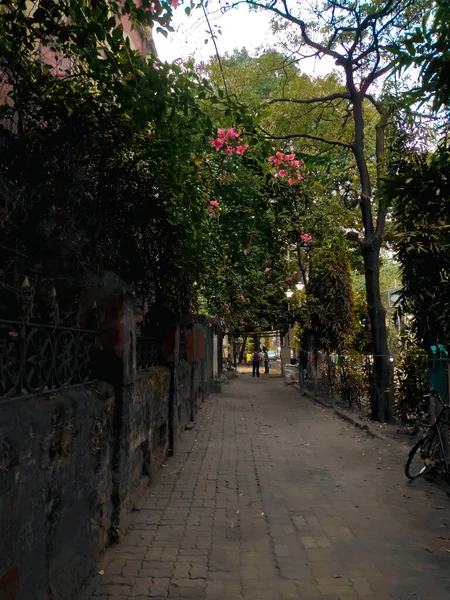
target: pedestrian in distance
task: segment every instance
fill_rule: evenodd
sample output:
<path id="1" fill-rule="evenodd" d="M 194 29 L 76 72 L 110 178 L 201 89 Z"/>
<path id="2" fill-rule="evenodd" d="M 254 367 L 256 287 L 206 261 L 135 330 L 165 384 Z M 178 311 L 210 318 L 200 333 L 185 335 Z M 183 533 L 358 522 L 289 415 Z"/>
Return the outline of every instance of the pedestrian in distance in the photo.
<path id="1" fill-rule="evenodd" d="M 266 347 L 263 347 L 263 352 L 264 366 L 265 370 L 264 373 L 269 374 L 269 358 L 268 353 Z"/>
<path id="2" fill-rule="evenodd" d="M 255 350 L 252 356 L 252 377 L 255 377 L 255 373 L 258 379 L 260 375 L 259 371 L 260 363 L 261 358 L 259 350 Z"/>

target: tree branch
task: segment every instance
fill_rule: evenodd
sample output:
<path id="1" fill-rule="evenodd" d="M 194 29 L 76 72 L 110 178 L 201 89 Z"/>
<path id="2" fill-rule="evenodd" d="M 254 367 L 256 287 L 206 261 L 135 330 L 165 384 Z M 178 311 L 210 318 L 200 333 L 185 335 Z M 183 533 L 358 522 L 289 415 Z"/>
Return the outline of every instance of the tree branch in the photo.
<path id="1" fill-rule="evenodd" d="M 315 49 L 320 53 L 330 56 L 340 63 L 345 62 L 345 57 L 339 53 L 323 45 L 313 41 L 309 36 L 306 30 L 306 24 L 303 20 L 293 16 L 289 11 L 286 0 L 282 0 L 284 11 L 276 8 L 275 3 L 268 5 L 252 0 L 239 0 L 232 4 L 232 8 L 240 4 L 244 4 L 268 10 L 278 15 L 299 26 L 301 32 L 301 36 L 304 42 L 309 46 Z"/>
<path id="2" fill-rule="evenodd" d="M 365 94 L 367 90 L 374 81 L 383 75 L 387 73 L 392 70 L 394 65 L 396 61 L 392 61 L 381 69 L 377 71 L 373 71 L 369 74 L 367 78 L 363 80 L 361 87 L 362 94 Z"/>
<path id="3" fill-rule="evenodd" d="M 305 134 L 292 134 L 285 136 L 276 136 L 269 133 L 259 126 L 259 128 L 269 139 L 286 140 L 296 138 L 300 138 L 309 139 L 322 142 L 327 144 L 341 146 L 353 150 L 353 145 L 347 142 L 344 142 L 340 140 L 329 140 L 320 136 L 317 136 L 304 133 Z"/>
<path id="4" fill-rule="evenodd" d="M 227 97 L 229 97 L 228 89 L 223 67 L 220 55 L 218 49 L 217 45 L 206 8 L 203 2 L 201 4 L 203 11 L 208 27 L 211 38 L 215 49 L 216 55 L 218 61 L 219 67 L 224 85 L 224 87 Z"/>
<path id="5" fill-rule="evenodd" d="M 350 100 L 350 93 L 335 93 L 328 96 L 306 99 L 302 99 L 280 98 L 276 98 L 271 100 L 266 103 L 266 105 L 269 105 L 281 102 L 288 102 L 298 104 L 304 104 L 323 103 L 337 99 L 341 99 Z"/>

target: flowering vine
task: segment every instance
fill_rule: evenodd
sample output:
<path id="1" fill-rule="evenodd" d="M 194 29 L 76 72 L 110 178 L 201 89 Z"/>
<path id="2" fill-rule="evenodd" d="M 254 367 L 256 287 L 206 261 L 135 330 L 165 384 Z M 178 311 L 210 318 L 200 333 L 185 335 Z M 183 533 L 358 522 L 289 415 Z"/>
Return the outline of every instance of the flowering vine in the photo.
<path id="1" fill-rule="evenodd" d="M 223 151 L 226 155 L 230 156 L 234 153 L 242 155 L 249 148 L 247 143 L 243 144 L 239 133 L 237 133 L 232 127 L 226 131 L 219 127 L 217 133 L 217 138 L 211 140 L 211 145 L 218 151 Z"/>
<path id="2" fill-rule="evenodd" d="M 209 202 L 208 210 L 211 215 L 211 216 L 218 217 L 220 216 L 220 212 L 221 208 L 219 203 L 215 200 L 213 200 Z"/>
<path id="3" fill-rule="evenodd" d="M 267 160 L 271 163 L 275 169 L 277 176 L 288 181 L 289 185 L 294 185 L 303 180 L 304 178 L 300 169 L 305 164 L 303 160 L 297 160 L 294 153 L 290 154 L 285 154 L 279 151 L 273 156 L 269 156 Z"/>

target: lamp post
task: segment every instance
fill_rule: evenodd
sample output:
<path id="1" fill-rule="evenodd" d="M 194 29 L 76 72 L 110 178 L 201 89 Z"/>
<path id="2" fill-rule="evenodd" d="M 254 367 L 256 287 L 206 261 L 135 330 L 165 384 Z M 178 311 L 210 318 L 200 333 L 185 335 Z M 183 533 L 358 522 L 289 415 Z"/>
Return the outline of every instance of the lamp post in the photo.
<path id="1" fill-rule="evenodd" d="M 290 315 L 290 305 L 289 301 L 292 296 L 293 296 L 294 293 L 295 292 L 289 289 L 285 292 L 285 294 L 288 300 L 287 304 L 288 306 L 288 312 Z"/>
<path id="2" fill-rule="evenodd" d="M 289 319 L 287 338 L 286 342 L 288 343 L 286 347 L 283 342 L 280 353 L 281 365 L 281 373 L 284 377 L 285 369 L 285 365 L 290 363 L 291 354 L 290 345 L 290 305 L 289 301 L 295 292 L 289 288 L 285 293 L 287 299 Z"/>

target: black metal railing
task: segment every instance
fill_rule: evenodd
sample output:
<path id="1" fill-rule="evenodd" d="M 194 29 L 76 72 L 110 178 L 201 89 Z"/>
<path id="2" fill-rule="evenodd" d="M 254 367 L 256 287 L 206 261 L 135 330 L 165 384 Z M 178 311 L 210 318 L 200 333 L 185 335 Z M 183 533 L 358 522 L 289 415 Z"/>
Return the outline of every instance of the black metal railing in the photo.
<path id="1" fill-rule="evenodd" d="M 160 358 L 160 341 L 158 338 L 139 336 L 137 337 L 136 352 L 136 362 L 137 370 L 140 371 L 144 370 L 152 366 L 159 364 Z"/>
<path id="2" fill-rule="evenodd" d="M 28 393 L 35 393 L 88 381 L 92 378 L 91 374 L 92 354 L 95 342 L 95 331 L 31 323 L 24 324 L 16 321 L 0 320 L 0 398 Z"/>

